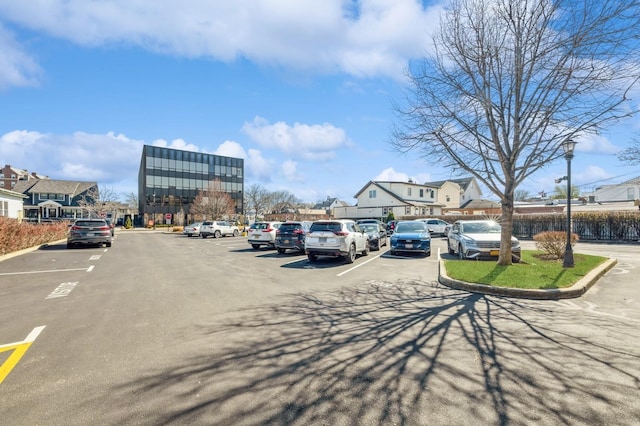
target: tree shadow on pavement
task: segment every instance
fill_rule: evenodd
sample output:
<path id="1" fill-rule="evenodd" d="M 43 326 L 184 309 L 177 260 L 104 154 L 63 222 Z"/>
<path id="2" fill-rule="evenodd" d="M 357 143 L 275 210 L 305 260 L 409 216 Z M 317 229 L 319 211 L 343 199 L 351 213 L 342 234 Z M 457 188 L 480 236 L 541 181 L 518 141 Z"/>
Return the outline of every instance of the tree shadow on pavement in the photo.
<path id="1" fill-rule="evenodd" d="M 591 337 L 591 327 L 580 322 L 598 323 L 616 341 L 637 337 L 636 326 L 614 319 L 602 318 L 560 302 L 512 300 L 454 291 L 432 283 L 400 281 L 391 283 L 371 281 L 357 287 L 334 292 L 285 296 L 278 304 L 253 307 L 235 313 L 222 323 L 207 324 L 183 331 L 190 351 L 181 354 L 182 364 L 161 366 L 142 377 L 133 377 L 116 390 L 128 413 L 122 423 L 183 424 L 272 424 L 277 425 L 404 424 L 607 424 L 612 418 L 625 425 L 625 419 L 640 418 L 640 408 L 636 398 L 640 389 L 639 347 L 612 346 L 610 340 Z M 172 348 L 169 355 L 180 354 L 180 348 Z M 137 408 L 130 401 L 146 401 Z"/>

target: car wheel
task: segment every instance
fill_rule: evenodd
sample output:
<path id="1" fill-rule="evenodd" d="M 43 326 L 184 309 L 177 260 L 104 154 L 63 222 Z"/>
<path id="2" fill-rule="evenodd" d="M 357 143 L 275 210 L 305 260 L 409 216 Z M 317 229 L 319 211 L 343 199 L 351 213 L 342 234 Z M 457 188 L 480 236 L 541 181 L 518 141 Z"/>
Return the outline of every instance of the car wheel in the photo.
<path id="1" fill-rule="evenodd" d="M 464 260 L 465 258 L 465 257 L 462 245 L 460 243 L 458 246 L 458 256 L 459 260 Z"/>
<path id="2" fill-rule="evenodd" d="M 425 251 L 425 257 L 429 257 L 431 256 L 431 252 L 429 251 Z"/>
<path id="3" fill-rule="evenodd" d="M 221 232 L 218 230 L 217 229 L 214 233 L 214 238 L 220 238 L 221 236 Z"/>
<path id="4" fill-rule="evenodd" d="M 380 251 L 382 246 L 381 240 L 379 239 L 378 238 L 377 247 L 377 251 Z"/>
<path id="5" fill-rule="evenodd" d="M 346 263 L 350 264 L 354 262 L 356 257 L 356 249 L 355 244 L 351 244 L 347 255 L 345 259 Z"/>
<path id="6" fill-rule="evenodd" d="M 365 244 L 365 248 L 362 253 L 363 256 L 367 256 L 369 254 L 370 250 L 369 244 L 367 241 Z"/>
<path id="7" fill-rule="evenodd" d="M 455 252 L 451 247 L 448 241 L 448 252 L 450 255 L 454 255 L 455 253 Z"/>
<path id="8" fill-rule="evenodd" d="M 307 257 L 310 262 L 314 262 L 317 261 L 317 255 L 309 253 Z"/>
<path id="9" fill-rule="evenodd" d="M 521 259 L 518 252 L 518 254 L 513 254 L 512 257 L 512 262 L 515 263 L 520 263 Z"/>
<path id="10" fill-rule="evenodd" d="M 191 237 L 193 235 L 191 234 L 187 234 L 187 237 Z"/>
<path id="11" fill-rule="evenodd" d="M 390 250 L 390 254 L 393 256 L 397 255 L 396 254 L 396 251 L 392 250 Z"/>
<path id="12" fill-rule="evenodd" d="M 239 232 L 238 230 L 234 230 L 233 232 L 233 236 L 235 237 L 239 236 Z"/>
<path id="13" fill-rule="evenodd" d="M 277 248 L 278 253 L 280 254 L 284 254 L 286 250 L 283 248 Z"/>
<path id="14" fill-rule="evenodd" d="M 201 234 L 201 238 L 205 239 L 206 237 L 207 239 L 207 234 Z"/>
<path id="15" fill-rule="evenodd" d="M 66 249 L 70 249 L 73 248 L 73 244 L 69 243 L 68 242 L 66 246 L 68 248 Z"/>
<path id="16" fill-rule="evenodd" d="M 109 241 L 107 244 L 106 242 L 106 247 L 111 247 L 112 245 L 111 241 L 110 243 Z"/>
<path id="17" fill-rule="evenodd" d="M 252 248 L 256 250 L 260 248 L 260 245 L 258 244 L 252 244 L 252 246 L 251 244 Z"/>

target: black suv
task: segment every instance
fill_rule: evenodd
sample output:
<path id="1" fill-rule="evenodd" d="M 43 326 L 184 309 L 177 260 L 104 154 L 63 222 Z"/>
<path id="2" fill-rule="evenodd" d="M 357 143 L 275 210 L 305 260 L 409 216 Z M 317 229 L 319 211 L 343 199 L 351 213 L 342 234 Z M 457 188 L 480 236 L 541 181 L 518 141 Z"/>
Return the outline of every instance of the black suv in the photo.
<path id="1" fill-rule="evenodd" d="M 275 245 L 279 254 L 283 254 L 288 249 L 304 252 L 304 243 L 306 234 L 309 232 L 312 222 L 308 221 L 287 221 L 289 222 L 282 223 L 276 232 Z"/>

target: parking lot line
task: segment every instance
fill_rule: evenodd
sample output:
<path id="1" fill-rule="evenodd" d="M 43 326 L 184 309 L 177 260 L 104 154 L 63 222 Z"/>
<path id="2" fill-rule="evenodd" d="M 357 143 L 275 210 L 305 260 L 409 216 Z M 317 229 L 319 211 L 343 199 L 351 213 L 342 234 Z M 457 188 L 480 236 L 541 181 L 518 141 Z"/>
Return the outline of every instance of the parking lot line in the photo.
<path id="1" fill-rule="evenodd" d="M 348 273 L 372 261 L 378 258 L 383 254 L 381 253 L 374 257 L 372 257 L 363 262 L 357 264 L 349 269 L 338 274 L 336 275 L 339 277 Z"/>
<path id="2" fill-rule="evenodd" d="M 87 268 L 62 269 L 54 270 L 48 270 L 32 271 L 14 272 L 4 273 L 0 273 L 0 276 L 17 275 L 35 274 L 40 273 L 64 272 L 77 271 L 83 271 L 90 272 L 93 268 L 93 266 Z"/>

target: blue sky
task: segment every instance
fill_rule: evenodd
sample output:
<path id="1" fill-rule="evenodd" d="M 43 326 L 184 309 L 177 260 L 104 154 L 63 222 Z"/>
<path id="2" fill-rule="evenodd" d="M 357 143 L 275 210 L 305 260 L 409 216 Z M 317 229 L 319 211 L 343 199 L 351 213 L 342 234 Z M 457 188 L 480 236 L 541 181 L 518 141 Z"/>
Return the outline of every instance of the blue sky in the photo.
<path id="1" fill-rule="evenodd" d="M 435 163 L 393 151 L 389 140 L 395 118 L 392 101 L 402 101 L 405 67 L 430 49 L 428 32 L 436 26 L 441 9 L 438 3 L 413 0 L 298 0 L 204 1 L 116 0 L 108 1 L 66 0 L 0 1 L 0 162 L 59 179 L 94 181 L 118 193 L 137 193 L 137 177 L 143 143 L 245 158 L 245 186 L 258 183 L 270 190 L 288 190 L 305 202 L 315 202 L 330 196 L 354 203 L 353 195 L 370 180 L 400 180 L 431 181 L 459 177 Z M 620 123 L 602 135 L 579 141 L 572 165 L 572 182 L 587 192 L 600 185 L 618 183 L 640 175 L 640 166 L 624 166 L 614 154 L 629 145 L 640 128 L 638 118 Z M 566 163 L 560 159 L 520 187 L 533 193 L 554 191 L 554 179 L 565 175 Z"/>

